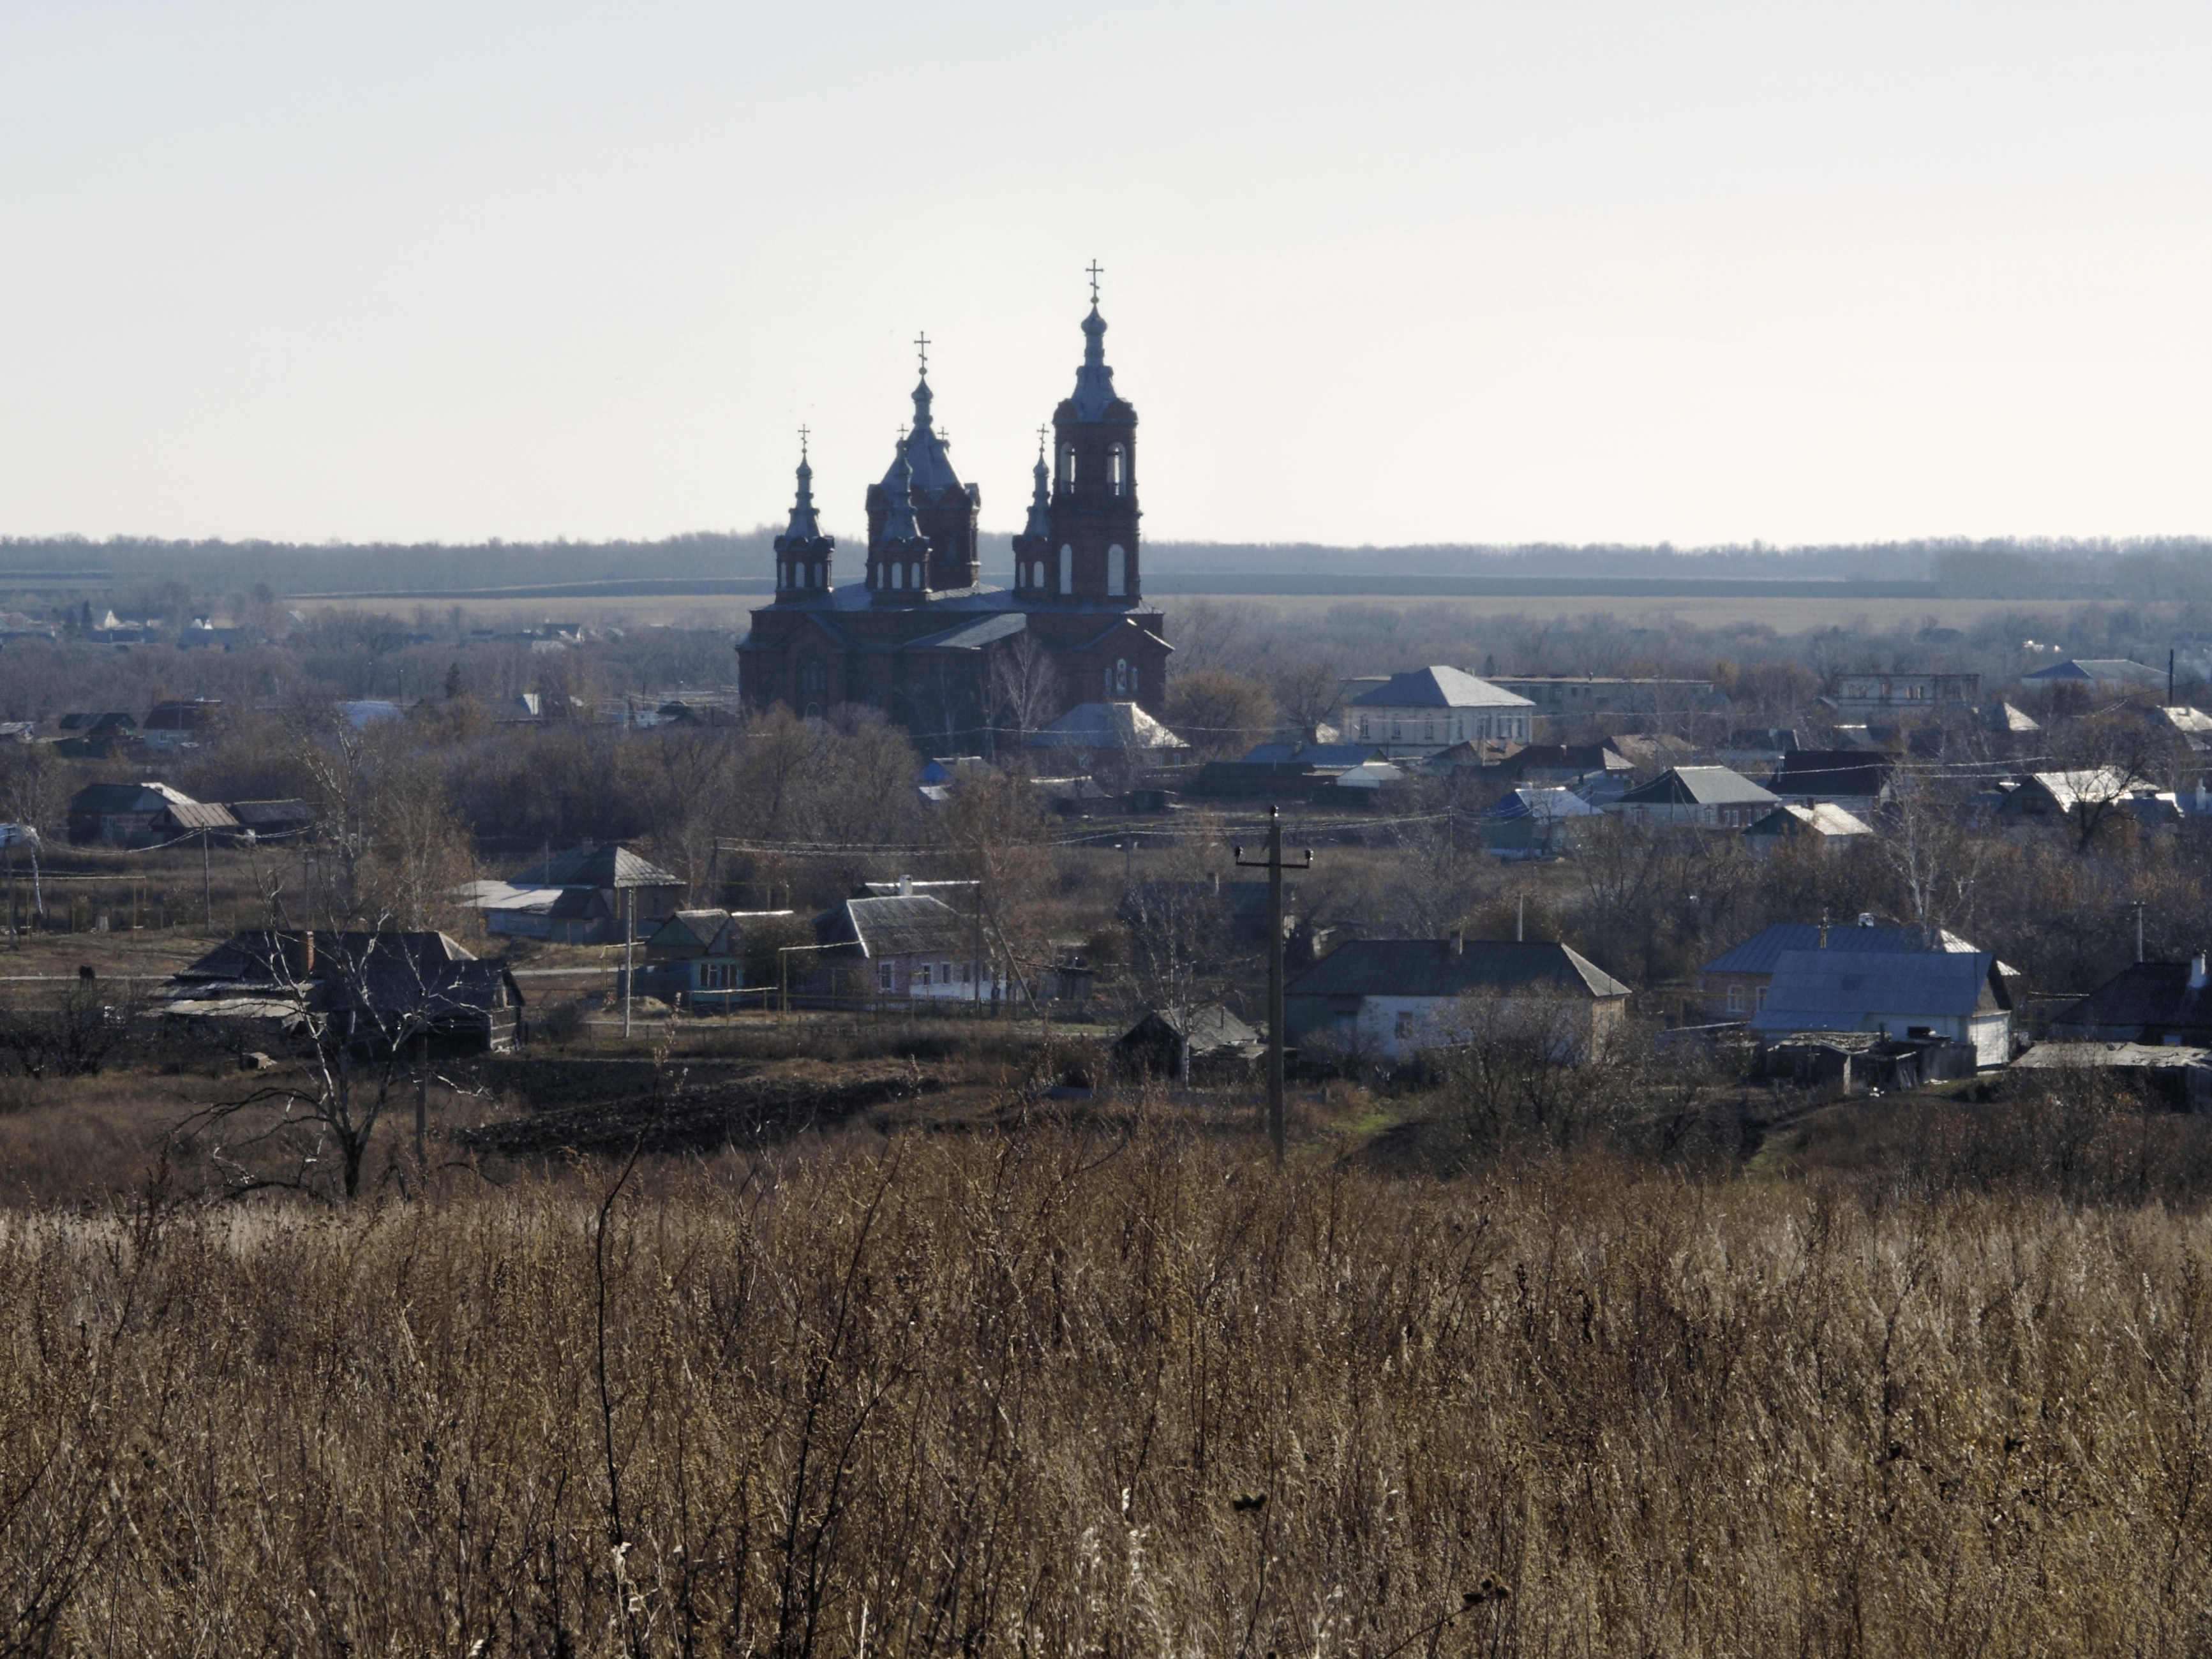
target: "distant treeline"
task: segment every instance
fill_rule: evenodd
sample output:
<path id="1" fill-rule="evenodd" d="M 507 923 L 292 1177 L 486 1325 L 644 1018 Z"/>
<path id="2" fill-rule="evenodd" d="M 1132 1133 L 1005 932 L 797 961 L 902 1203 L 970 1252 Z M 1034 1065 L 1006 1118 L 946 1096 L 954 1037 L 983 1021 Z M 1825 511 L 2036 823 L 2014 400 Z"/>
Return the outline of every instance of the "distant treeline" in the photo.
<path id="1" fill-rule="evenodd" d="M 1441 544 L 1389 547 L 1148 541 L 1146 568 L 1157 574 L 1356 577 L 1365 571 L 1395 577 L 1539 576 L 1555 579 L 1930 581 L 1946 596 L 2046 599 L 2212 599 L 2212 538 L 2176 537 L 2128 539 L 1938 539 L 1781 548 L 1759 543 L 1718 547 L 1534 544 L 1515 546 Z M 775 526 L 746 531 L 699 532 L 657 540 L 310 544 L 276 542 L 168 541 L 149 538 L 0 538 L 0 592 L 67 591 L 66 572 L 87 572 L 86 592 L 222 596 L 263 590 L 276 597 L 337 593 L 421 595 L 451 591 L 647 579 L 769 577 Z M 981 548 L 987 576 L 1001 576 L 1012 565 L 1006 534 L 986 532 Z"/>

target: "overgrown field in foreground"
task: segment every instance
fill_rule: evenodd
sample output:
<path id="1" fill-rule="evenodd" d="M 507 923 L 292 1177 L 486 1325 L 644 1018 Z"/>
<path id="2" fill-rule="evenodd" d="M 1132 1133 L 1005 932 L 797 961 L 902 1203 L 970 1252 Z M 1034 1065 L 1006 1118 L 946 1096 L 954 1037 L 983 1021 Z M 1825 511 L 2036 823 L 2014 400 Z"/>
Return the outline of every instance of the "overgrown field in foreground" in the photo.
<path id="1" fill-rule="evenodd" d="M 2212 1644 L 2212 1223 L 2200 1214 L 1987 1196 L 1875 1199 L 1554 1158 L 1433 1184 L 1341 1165 L 1273 1171 L 1243 1148 L 1152 1127 L 1123 1138 L 1067 1130 L 836 1142 L 775 1158 L 641 1169 L 612 1197 L 613 1170 L 578 1170 L 431 1205 L 327 1212 L 162 1208 L 92 1220 L 18 1212 L 0 1220 L 0 1644 L 8 1652 L 1340 1654 L 2192 1652 Z"/>

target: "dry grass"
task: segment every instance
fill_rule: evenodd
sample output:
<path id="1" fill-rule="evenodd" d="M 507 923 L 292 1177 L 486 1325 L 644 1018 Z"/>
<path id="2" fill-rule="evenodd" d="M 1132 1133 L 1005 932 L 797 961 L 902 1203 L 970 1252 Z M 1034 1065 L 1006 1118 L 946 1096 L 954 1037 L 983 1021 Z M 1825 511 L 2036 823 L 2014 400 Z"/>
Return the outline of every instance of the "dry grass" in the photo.
<path id="1" fill-rule="evenodd" d="M 1447 1184 L 1387 1179 L 1350 1162 L 1273 1171 L 1240 1146 L 1149 1122 L 1122 1136 L 1065 1127 L 947 1138 L 857 1134 L 747 1159 L 643 1167 L 611 1198 L 612 1170 L 578 1169 L 422 1207 L 203 1212 L 145 1201 L 96 1218 L 0 1218 L 0 1647 L 14 1652 L 1185 1654 L 2191 1652 L 2207 1645 L 2212 1223 L 2198 1214 L 1958 1194 L 1857 1202 L 1782 1184 L 1682 1181 L 1603 1160 L 1534 1161 Z"/>

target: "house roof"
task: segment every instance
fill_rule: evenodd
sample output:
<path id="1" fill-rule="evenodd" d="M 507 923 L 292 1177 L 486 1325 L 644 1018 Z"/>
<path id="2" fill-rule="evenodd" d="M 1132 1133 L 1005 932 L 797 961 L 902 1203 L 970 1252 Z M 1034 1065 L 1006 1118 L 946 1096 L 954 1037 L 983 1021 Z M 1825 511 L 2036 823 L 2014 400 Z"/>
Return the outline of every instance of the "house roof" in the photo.
<path id="1" fill-rule="evenodd" d="M 1979 722 L 1985 729 L 2003 733 L 2023 734 L 2040 731 L 2040 724 L 2014 705 L 2001 700 L 1985 705 L 1979 712 Z"/>
<path id="2" fill-rule="evenodd" d="M 295 799 L 234 802 L 227 804 L 230 812 L 240 825 L 258 830 L 313 823 L 315 815 L 313 810 L 307 802 Z"/>
<path id="3" fill-rule="evenodd" d="M 1620 798 L 1622 802 L 1633 805 L 1778 805 L 1774 794 L 1729 768 L 1718 766 L 1675 767 L 1644 785 L 1628 790 Z"/>
<path id="4" fill-rule="evenodd" d="M 1353 706 L 1376 708 L 1534 708 L 1533 701 L 1457 669 L 1443 665 L 1434 665 L 1399 674 L 1352 699 Z"/>
<path id="5" fill-rule="evenodd" d="M 1887 756 L 1860 750 L 1798 750 L 1784 753 L 1770 780 L 1770 787 L 1778 793 L 1874 798 L 1880 795 L 1893 763 Z"/>
<path id="6" fill-rule="evenodd" d="M 1480 816 L 1488 820 L 1501 821 L 1528 817 L 1546 821 L 1601 815 L 1601 809 L 1565 787 L 1521 786 L 1514 788 Z"/>
<path id="7" fill-rule="evenodd" d="M 510 881 L 516 887 L 581 887 L 614 889 L 684 885 L 681 879 L 617 844 L 585 844 L 564 852 L 516 874 Z"/>
<path id="8" fill-rule="evenodd" d="M 663 948 L 695 949 L 703 951 L 712 949 L 723 934 L 729 920 L 729 912 L 720 908 L 676 911 L 641 942 L 650 946 Z"/>
<path id="9" fill-rule="evenodd" d="M 2166 677 L 2162 671 L 2128 659 L 2069 659 L 2023 676 L 2025 683 L 2045 683 L 2066 681 L 2145 685 L 2163 684 Z"/>
<path id="10" fill-rule="evenodd" d="M 1382 748 L 1373 744 L 1352 743 L 1326 744 L 1287 744 L 1273 743 L 1257 744 L 1243 757 L 1241 764 L 1294 764 L 1314 769 L 1346 769 L 1383 756 Z"/>
<path id="11" fill-rule="evenodd" d="M 2107 767 L 2031 774 L 2029 780 L 2047 793 L 2063 811 L 2070 811 L 2081 804 L 2096 805 L 2110 801 L 2126 793 L 2129 782 L 2127 775 L 2118 767 Z"/>
<path id="12" fill-rule="evenodd" d="M 70 799 L 66 809 L 67 812 L 106 815 L 139 813 L 156 814 L 172 807 L 198 805 L 191 798 L 166 784 L 156 781 L 143 781 L 137 783 L 110 783 L 88 785 Z"/>
<path id="13" fill-rule="evenodd" d="M 2150 1029 L 2212 1029 L 2212 986 L 2191 988 L 2191 963 L 2132 963 L 2089 994 L 2068 1006 L 2052 1022 L 2052 1032 L 2141 1030 Z"/>
<path id="14" fill-rule="evenodd" d="M 306 934 L 289 931 L 257 930 L 236 934 L 177 974 L 170 983 L 182 1003 L 230 1002 L 243 994 L 328 1011 L 350 1006 L 376 1012 L 420 1012 L 434 1018 L 486 1010 L 501 989 L 519 1005 L 523 997 L 502 961 L 478 959 L 447 935 L 434 932 L 345 932 L 314 934 L 315 963 L 312 971 L 306 967 Z"/>
<path id="15" fill-rule="evenodd" d="M 863 956 L 874 958 L 893 956 L 941 954 L 965 958 L 973 951 L 975 921 L 933 896 L 917 895 L 848 899 L 812 919 L 818 943 L 857 945 Z"/>
<path id="16" fill-rule="evenodd" d="M 1089 750 L 1156 750 L 1188 748 L 1184 740 L 1133 702 L 1101 702 L 1079 704 L 1029 738 L 1027 747 Z"/>
<path id="17" fill-rule="evenodd" d="M 1628 772 L 1634 769 L 1628 757 L 1602 744 L 1584 745 L 1533 744 L 1522 747 L 1499 763 L 1507 775 L 1524 776 L 1540 771 L 1582 774 L 1612 771 Z"/>
<path id="18" fill-rule="evenodd" d="M 1221 1048 L 1249 1047 L 1261 1042 L 1258 1032 L 1218 1002 L 1184 1010 L 1164 1008 L 1150 1011 L 1118 1040 L 1116 1046 L 1144 1043 L 1158 1030 L 1179 1041 L 1188 1041 L 1194 1054 L 1209 1053 Z"/>
<path id="19" fill-rule="evenodd" d="M 1285 994 L 1304 996 L 1370 996 L 1447 998 L 1484 989 L 1510 990 L 1529 986 L 1551 986 L 1591 999 L 1626 997 L 1632 989 L 1562 943 L 1468 940 L 1461 951 L 1449 940 L 1348 940 L 1286 986 Z"/>
<path id="20" fill-rule="evenodd" d="M 1808 832 L 1826 836 L 1848 836 L 1871 834 L 1871 828 L 1855 815 L 1832 803 L 1824 801 L 1810 805 L 1785 805 L 1746 828 L 1745 834 L 1784 837 Z"/>
<path id="21" fill-rule="evenodd" d="M 1334 787 L 1342 788 L 1377 789 L 1407 781 L 1407 772 L 1387 761 L 1373 760 L 1349 768 L 1338 774 L 1334 781 Z"/>
<path id="22" fill-rule="evenodd" d="M 1869 1018 L 1905 1024 L 1914 1017 L 1960 1018 L 2009 1007 L 1995 988 L 1994 955 L 1976 951 L 1914 951 L 1847 952 L 1797 950 L 1780 952 L 1763 1006 L 1749 1023 L 1755 1030 L 1792 1032 L 1856 1028 Z"/>
<path id="23" fill-rule="evenodd" d="M 227 807 L 218 805 L 185 801 L 170 804 L 160 816 L 178 829 L 186 830 L 238 829 L 240 825 Z"/>
<path id="24" fill-rule="evenodd" d="M 1773 973 L 1784 951 L 1826 950 L 1832 952 L 1906 952 L 1929 950 L 1922 928 L 1916 926 L 1865 926 L 1838 925 L 1826 928 L 1826 945 L 1821 945 L 1822 927 L 1811 923 L 1779 923 L 1768 927 L 1702 966 L 1701 971 L 1713 973 Z M 1942 952 L 1971 953 L 1977 948 L 1952 933 L 1938 930 L 1933 949 Z"/>

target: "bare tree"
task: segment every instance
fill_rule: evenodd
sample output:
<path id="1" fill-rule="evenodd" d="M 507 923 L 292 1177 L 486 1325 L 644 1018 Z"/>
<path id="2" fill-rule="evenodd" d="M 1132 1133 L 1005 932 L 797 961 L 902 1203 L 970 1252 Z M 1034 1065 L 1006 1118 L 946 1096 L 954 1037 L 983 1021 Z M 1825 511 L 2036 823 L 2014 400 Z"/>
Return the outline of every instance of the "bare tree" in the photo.
<path id="1" fill-rule="evenodd" d="M 1012 735 L 1015 754 L 1019 755 L 1031 734 L 1049 722 L 1059 711 L 1062 694 L 1059 674 L 1049 655 L 1029 633 L 1024 632 L 1012 644 L 1000 647 L 991 655 L 989 672 L 990 720 L 995 731 Z"/>

